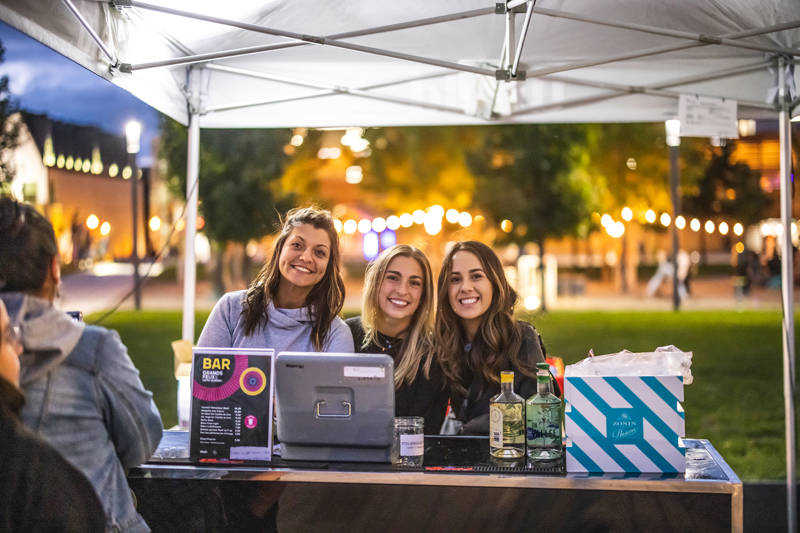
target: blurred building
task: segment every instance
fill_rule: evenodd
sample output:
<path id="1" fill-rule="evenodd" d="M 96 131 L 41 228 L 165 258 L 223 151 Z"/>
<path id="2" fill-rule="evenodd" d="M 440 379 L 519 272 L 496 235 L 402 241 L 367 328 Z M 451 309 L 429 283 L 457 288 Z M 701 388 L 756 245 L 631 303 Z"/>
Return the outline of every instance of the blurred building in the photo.
<path id="1" fill-rule="evenodd" d="M 16 197 L 36 205 L 53 223 L 64 264 L 76 264 L 83 260 L 98 260 L 130 257 L 132 247 L 132 184 L 133 171 L 130 165 L 124 136 L 106 132 L 95 126 L 73 124 L 55 120 L 45 115 L 23 112 L 18 115 L 22 122 L 19 145 L 11 156 L 16 172 L 10 188 Z M 149 169 L 140 169 L 137 190 L 140 213 L 139 247 L 140 253 L 150 249 L 146 230 L 149 217 Z"/>

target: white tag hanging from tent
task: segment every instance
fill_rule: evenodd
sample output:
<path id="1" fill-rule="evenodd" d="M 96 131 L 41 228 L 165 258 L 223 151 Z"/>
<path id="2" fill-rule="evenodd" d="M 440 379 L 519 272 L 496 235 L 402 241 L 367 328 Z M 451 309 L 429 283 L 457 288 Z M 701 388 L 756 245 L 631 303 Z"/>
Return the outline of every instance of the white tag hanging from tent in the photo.
<path id="1" fill-rule="evenodd" d="M 715 137 L 733 139 L 738 138 L 737 115 L 737 100 L 694 95 L 681 94 L 679 100 L 680 137 Z"/>

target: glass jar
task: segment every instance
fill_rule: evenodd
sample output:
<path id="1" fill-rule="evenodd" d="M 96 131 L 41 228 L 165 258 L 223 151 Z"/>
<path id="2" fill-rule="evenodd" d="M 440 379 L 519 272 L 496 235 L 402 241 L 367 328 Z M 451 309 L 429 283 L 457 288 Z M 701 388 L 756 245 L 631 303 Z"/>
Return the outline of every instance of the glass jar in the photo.
<path id="1" fill-rule="evenodd" d="M 394 425 L 391 458 L 392 464 L 399 466 L 408 466 L 417 467 L 422 466 L 424 455 L 424 417 L 408 416 L 410 417 L 394 417 Z"/>

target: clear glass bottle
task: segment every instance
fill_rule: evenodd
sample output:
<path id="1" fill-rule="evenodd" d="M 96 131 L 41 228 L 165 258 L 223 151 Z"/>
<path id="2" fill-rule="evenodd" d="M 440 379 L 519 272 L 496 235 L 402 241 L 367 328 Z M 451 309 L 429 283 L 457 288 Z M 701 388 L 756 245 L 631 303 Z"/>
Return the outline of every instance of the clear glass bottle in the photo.
<path id="1" fill-rule="evenodd" d="M 537 363 L 537 393 L 529 398 L 526 402 L 525 410 L 526 414 L 526 428 L 527 454 L 530 459 L 536 461 L 550 461 L 558 459 L 562 456 L 561 413 L 561 400 L 552 393 L 551 376 L 548 363 Z"/>
<path id="2" fill-rule="evenodd" d="M 496 458 L 505 459 L 515 459 L 525 456 L 525 438 L 524 399 L 513 391 L 514 372 L 505 370 L 501 374 L 501 392 L 497 395 L 490 399 L 489 406 L 490 430 L 490 454 Z"/>

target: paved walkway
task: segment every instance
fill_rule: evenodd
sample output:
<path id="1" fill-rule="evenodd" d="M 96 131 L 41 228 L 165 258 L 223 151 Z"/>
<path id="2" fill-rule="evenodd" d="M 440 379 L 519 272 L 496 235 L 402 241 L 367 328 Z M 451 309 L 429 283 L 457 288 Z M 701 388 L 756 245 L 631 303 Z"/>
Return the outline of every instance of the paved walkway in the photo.
<path id="1" fill-rule="evenodd" d="M 111 308 L 123 301 L 120 308 L 129 310 L 134 306 L 132 297 L 122 300 L 132 287 L 132 277 L 123 266 L 112 269 L 97 269 L 102 275 L 84 272 L 64 276 L 61 307 L 65 310 L 80 310 L 87 314 Z M 548 308 L 554 310 L 670 310 L 672 306 L 671 293 L 668 286 L 662 288 L 661 292 L 653 297 L 646 297 L 644 288 L 646 279 L 626 295 L 619 293 L 610 282 L 588 281 L 582 294 L 573 296 L 561 296 L 553 302 L 548 302 Z M 725 310 L 748 309 L 781 310 L 780 291 L 775 289 L 754 288 L 749 295 L 739 300 L 735 298 L 732 281 L 727 275 L 693 280 L 690 298 L 681 305 L 684 310 Z M 182 306 L 182 286 L 175 282 L 148 280 L 143 289 L 143 309 L 162 310 L 180 310 Z M 197 283 L 196 309 L 207 310 L 212 308 L 216 300 L 209 282 L 203 281 Z M 360 308 L 361 284 L 352 281 L 347 284 L 345 309 L 354 310 Z M 795 302 L 800 302 L 800 292 L 796 291 Z"/>

